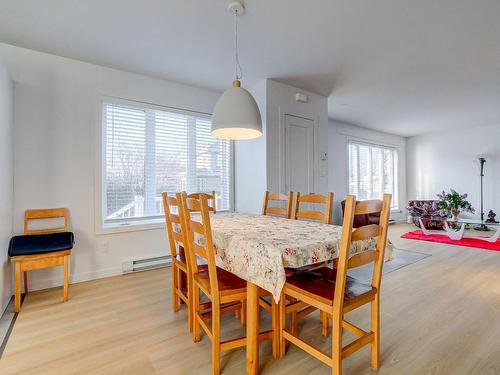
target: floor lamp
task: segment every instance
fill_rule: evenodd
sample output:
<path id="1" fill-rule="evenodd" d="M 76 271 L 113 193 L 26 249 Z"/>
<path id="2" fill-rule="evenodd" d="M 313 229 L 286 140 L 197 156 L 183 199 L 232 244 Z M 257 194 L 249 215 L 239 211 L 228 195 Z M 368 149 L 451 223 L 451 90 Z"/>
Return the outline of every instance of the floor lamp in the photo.
<path id="1" fill-rule="evenodd" d="M 483 157 L 479 157 L 480 167 L 480 208 L 481 224 L 475 227 L 476 230 L 481 231 L 488 231 L 489 229 L 484 223 L 484 215 L 483 194 L 483 185 L 484 169 L 484 165 L 486 161 L 487 160 Z"/>

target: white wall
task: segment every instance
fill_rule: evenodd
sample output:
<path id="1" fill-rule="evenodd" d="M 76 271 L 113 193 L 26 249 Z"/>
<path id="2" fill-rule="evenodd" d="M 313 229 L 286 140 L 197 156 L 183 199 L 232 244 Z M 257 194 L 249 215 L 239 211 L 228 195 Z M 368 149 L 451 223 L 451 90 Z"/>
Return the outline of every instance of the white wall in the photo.
<path id="1" fill-rule="evenodd" d="M 335 201 L 333 217 L 334 217 L 334 223 L 340 224 L 342 219 L 342 212 L 340 203 L 348 193 L 348 171 L 347 148 L 349 139 L 363 140 L 363 141 L 395 147 L 398 149 L 398 168 L 399 182 L 398 186 L 399 200 L 398 204 L 401 212 L 391 212 L 391 218 L 397 221 L 404 221 L 406 216 L 405 212 L 406 202 L 406 139 L 402 137 L 381 132 L 375 131 L 345 123 L 330 121 L 328 137 L 329 159 L 328 190 L 334 192 L 335 196 Z"/>
<path id="2" fill-rule="evenodd" d="M 292 115 L 309 119 L 314 121 L 315 164 L 314 169 L 314 179 L 315 193 L 326 193 L 328 185 L 328 160 L 320 161 L 320 152 L 328 152 L 328 107 L 327 98 L 301 89 L 271 80 L 267 80 L 267 104 L 266 113 L 267 135 L 267 189 L 274 192 L 285 192 L 285 115 Z M 296 93 L 302 93 L 308 95 L 308 103 L 302 103 L 295 100 Z"/>
<path id="3" fill-rule="evenodd" d="M 266 142 L 267 133 L 266 116 L 267 84 L 266 80 L 261 80 L 252 87 L 248 89 L 255 99 L 261 113 L 263 129 L 263 136 L 252 140 L 235 141 L 235 166 L 234 170 L 235 176 L 235 210 L 239 212 L 252 213 L 261 213 L 262 199 L 264 192 L 267 188 L 267 172 L 266 161 L 267 157 Z"/>
<path id="4" fill-rule="evenodd" d="M 0 53 L 9 67 L 14 83 L 14 214 L 13 219 L 15 232 L 22 233 L 22 216 L 25 209 L 45 207 L 69 207 L 72 228 L 75 233 L 76 243 L 71 261 L 71 281 L 79 281 L 121 273 L 121 264 L 124 259 L 168 252 L 166 234 L 162 229 L 101 235 L 96 235 L 95 218 L 95 196 L 101 193 L 95 189 L 96 167 L 100 161 L 96 160 L 99 128 L 101 121 L 101 100 L 103 95 L 210 113 L 220 93 L 116 70 L 7 45 L 0 43 Z M 33 271 L 30 276 L 30 287 L 37 289 L 62 284 L 62 274 L 60 269 Z M 110 247 L 106 250 L 105 243 Z"/>
<path id="5" fill-rule="evenodd" d="M 12 145 L 12 123 L 13 119 L 12 86 L 11 80 L 6 66 L 0 58 L 0 316 L 6 307 L 12 294 L 11 277 L 11 268 L 7 253 L 9 241 L 12 234 L 13 192 L 13 168 Z"/>
<path id="6" fill-rule="evenodd" d="M 458 130 L 439 132 L 408 138 L 407 146 L 408 194 L 408 199 L 436 199 L 436 193 L 452 188 L 460 192 L 469 194 L 469 200 L 479 213 L 480 203 L 480 171 L 477 159 L 479 155 L 486 155 L 484 186 L 485 213 L 492 209 L 500 215 L 500 198 L 498 194 L 500 185 L 500 124 L 488 126 L 476 127 Z"/>
<path id="7" fill-rule="evenodd" d="M 260 213 L 264 191 L 268 190 L 272 192 L 285 192 L 285 115 L 293 115 L 313 120 L 315 128 L 315 150 L 314 183 L 316 192 L 324 194 L 327 190 L 328 174 L 327 161 L 320 161 L 319 153 L 328 151 L 328 109 L 327 98 L 298 88 L 280 83 L 266 78 L 249 89 L 256 100 L 261 112 L 264 131 L 264 135 L 256 140 L 236 142 L 235 172 L 236 176 L 236 210 L 241 212 Z M 309 99 L 307 103 L 300 103 L 295 101 L 295 93 L 302 93 L 307 95 Z"/>

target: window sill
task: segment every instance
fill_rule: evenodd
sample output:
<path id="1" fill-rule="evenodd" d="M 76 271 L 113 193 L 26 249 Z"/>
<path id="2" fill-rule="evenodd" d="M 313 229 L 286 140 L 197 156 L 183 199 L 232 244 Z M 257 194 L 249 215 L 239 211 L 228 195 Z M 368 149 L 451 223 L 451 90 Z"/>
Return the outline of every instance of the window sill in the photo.
<path id="1" fill-rule="evenodd" d="M 106 224 L 96 229 L 96 235 L 105 235 L 109 234 L 130 232 L 163 229 L 165 228 L 165 224 L 164 219 L 160 218 L 158 219 L 154 219 L 137 222 L 118 223 Z"/>
<path id="2" fill-rule="evenodd" d="M 159 229 L 165 229 L 165 218 L 152 218 L 154 219 L 136 221 L 124 222 L 118 222 L 106 224 L 96 228 L 96 235 L 105 235 L 117 233 L 122 233 L 140 231 L 154 230 Z M 227 212 L 233 212 L 229 210 L 222 210 L 216 212 L 220 213 Z"/>

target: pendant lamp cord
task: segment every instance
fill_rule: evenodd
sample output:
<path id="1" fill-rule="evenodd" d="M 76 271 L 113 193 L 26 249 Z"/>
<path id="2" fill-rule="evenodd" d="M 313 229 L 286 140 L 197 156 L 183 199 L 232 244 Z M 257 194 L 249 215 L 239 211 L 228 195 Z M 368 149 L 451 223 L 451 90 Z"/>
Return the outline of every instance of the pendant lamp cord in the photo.
<path id="1" fill-rule="evenodd" d="M 241 80 L 242 76 L 242 70 L 239 59 L 239 53 L 238 48 L 239 50 L 238 30 L 238 19 L 239 15 L 237 10 L 235 13 L 235 65 L 235 74 L 236 80 Z"/>

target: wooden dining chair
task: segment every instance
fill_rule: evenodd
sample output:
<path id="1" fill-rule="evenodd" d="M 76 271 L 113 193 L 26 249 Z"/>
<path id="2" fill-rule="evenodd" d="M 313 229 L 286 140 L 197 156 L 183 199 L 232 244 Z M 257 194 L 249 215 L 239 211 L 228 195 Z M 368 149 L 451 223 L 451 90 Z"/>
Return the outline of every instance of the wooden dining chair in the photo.
<path id="1" fill-rule="evenodd" d="M 190 198 L 198 199 L 199 201 L 201 195 L 204 195 L 207 199 L 208 203 L 209 211 L 216 213 L 216 193 L 217 192 L 213 191 L 210 193 L 199 193 L 201 192 L 191 193 L 186 196 Z"/>
<path id="2" fill-rule="evenodd" d="M 21 273 L 23 273 L 24 279 L 24 289 L 26 295 L 28 292 L 28 271 L 59 266 L 64 266 L 63 293 L 63 300 L 65 303 L 68 299 L 69 267 L 69 259 L 74 243 L 74 237 L 73 233 L 68 231 L 69 223 L 69 214 L 67 208 L 54 208 L 52 209 L 29 209 L 25 211 L 24 218 L 24 235 L 14 236 L 10 241 L 8 253 L 15 268 L 14 281 L 15 311 L 19 312 L 21 304 Z M 48 219 L 63 219 L 63 226 L 35 229 L 30 228 L 30 222 L 37 220 L 46 220 Z"/>
<path id="3" fill-rule="evenodd" d="M 167 233 L 170 247 L 172 262 L 172 305 L 174 312 L 179 311 L 181 301 L 186 304 L 188 311 L 188 327 L 191 333 L 193 329 L 193 292 L 192 288 L 193 282 L 193 272 L 192 267 L 196 267 L 199 270 L 206 270 L 208 266 L 206 261 L 197 257 L 191 262 L 190 253 L 187 249 L 187 231 L 184 218 L 185 212 L 182 202 L 183 193 L 177 193 L 175 197 L 171 197 L 166 193 L 162 194 L 166 223 Z M 203 310 L 209 310 L 212 304 L 208 301 L 200 302 L 200 308 Z M 233 306 L 240 312 L 244 307 Z M 244 319 L 244 315 L 237 314 L 242 319 Z M 225 310 L 230 311 L 230 309 Z"/>
<path id="4" fill-rule="evenodd" d="M 302 219 L 315 220 L 320 221 L 326 224 L 330 223 L 332 213 L 334 196 L 333 192 L 330 192 L 326 195 L 314 194 L 310 194 L 302 195 L 298 191 L 295 196 L 295 202 L 294 219 Z M 302 210 L 300 208 L 301 203 L 304 204 L 320 204 L 325 205 L 324 211 L 306 209 Z"/>
<path id="5" fill-rule="evenodd" d="M 387 239 L 388 224 L 391 198 L 391 194 L 385 194 L 383 200 L 363 201 L 356 203 L 355 196 L 349 195 L 346 200 L 345 211 L 338 262 L 335 269 L 325 267 L 306 273 L 293 275 L 287 279 L 282 294 L 280 302 L 281 312 L 280 324 L 282 341 L 280 347 L 283 356 L 285 348 L 285 340 L 291 342 L 331 367 L 333 375 L 342 375 L 342 360 L 366 345 L 371 344 L 371 366 L 376 369 L 380 364 L 380 290 L 385 248 Z M 332 355 L 325 353 L 299 338 L 297 334 L 285 328 L 285 314 L 295 308 L 300 308 L 305 304 L 312 306 L 325 313 L 333 321 L 332 336 Z M 344 314 L 369 303 L 371 304 L 371 327 L 369 333 L 344 319 Z M 371 285 L 347 276 L 347 269 L 357 267 L 374 262 Z M 380 213 L 380 224 L 373 224 L 353 230 L 354 215 Z M 350 257 L 351 241 L 366 240 L 376 237 L 375 248 L 358 253 Z M 344 328 L 359 338 L 344 347 L 342 342 Z M 294 305 L 290 305 L 285 308 L 285 296 L 289 296 L 297 300 Z"/>
<path id="6" fill-rule="evenodd" d="M 334 194 L 330 191 L 327 195 L 311 194 L 302 195 L 298 191 L 295 196 L 294 211 L 293 216 L 295 220 L 302 219 L 321 221 L 326 224 L 330 223 L 333 207 Z M 299 311 L 293 311 L 291 314 L 292 329 L 295 329 L 297 320 L 315 311 L 314 307 L 310 307 Z M 301 204 L 317 204 L 324 205 L 324 211 L 308 209 L 300 209 Z M 326 315 L 321 312 L 321 319 L 324 328 L 328 323 Z M 287 269 L 287 275 L 289 276 L 296 273 L 296 270 Z M 322 266 L 320 265 L 314 265 L 304 268 L 307 269 L 314 269 Z M 293 298 L 289 297 L 288 298 L 293 302 Z M 324 266 L 328 265 L 325 261 Z M 325 336 L 325 329 L 323 328 Z"/>
<path id="7" fill-rule="evenodd" d="M 164 191 L 162 198 L 165 216 L 167 234 L 169 243 L 171 257 L 172 279 L 172 308 L 174 312 L 179 311 L 180 301 L 184 302 L 188 309 L 188 329 L 192 331 L 193 318 L 192 311 L 192 294 L 191 290 L 192 286 L 192 282 L 189 277 L 189 273 L 190 262 L 187 261 L 187 255 L 185 250 L 186 234 L 184 227 L 182 214 L 180 206 L 180 202 L 177 197 L 171 197 Z M 183 277 L 186 282 L 182 282 Z"/>
<path id="8" fill-rule="evenodd" d="M 212 342 L 212 374 L 216 375 L 220 373 L 220 352 L 244 346 L 246 345 L 246 337 L 239 338 L 222 341 L 221 336 L 220 318 L 222 313 L 226 311 L 231 311 L 241 306 L 241 301 L 246 301 L 246 281 L 231 273 L 217 267 L 215 261 L 215 253 L 207 199 L 203 194 L 200 199 L 188 198 L 185 194 L 181 199 L 185 214 L 184 220 L 188 235 L 188 250 L 190 254 L 189 258 L 192 263 L 193 277 L 193 311 L 194 315 L 193 328 L 193 337 L 195 342 L 199 342 L 201 338 L 200 326 Z M 275 327 L 275 331 L 267 332 L 259 335 L 259 338 L 276 338 L 272 342 L 278 356 L 279 342 L 277 333 L 279 327 Z M 211 302 L 211 311 L 205 313 L 199 303 L 201 291 Z M 206 260 L 209 268 L 201 271 L 194 263 L 195 257 L 200 257 Z M 195 220 L 190 214 L 194 211 L 201 211 L 201 221 Z M 207 323 L 210 318 L 211 326 Z"/>
<path id="9" fill-rule="evenodd" d="M 288 192 L 287 194 L 277 193 L 270 193 L 267 190 L 264 195 L 263 205 L 262 210 L 262 215 L 266 215 L 281 216 L 290 220 L 291 216 L 293 199 L 293 192 Z M 286 202 L 285 207 L 275 206 L 269 206 L 269 202 L 277 202 L 283 205 L 283 202 Z"/>

